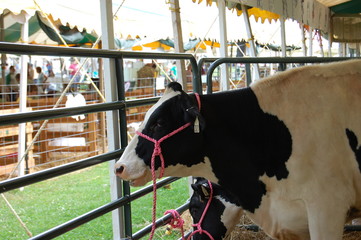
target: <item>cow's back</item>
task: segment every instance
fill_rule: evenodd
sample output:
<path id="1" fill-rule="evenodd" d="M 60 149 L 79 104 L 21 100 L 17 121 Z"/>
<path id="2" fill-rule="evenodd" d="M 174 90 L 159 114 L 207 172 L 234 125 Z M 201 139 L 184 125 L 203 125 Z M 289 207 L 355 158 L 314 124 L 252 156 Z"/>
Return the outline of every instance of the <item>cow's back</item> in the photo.
<path id="1" fill-rule="evenodd" d="M 350 137 L 346 135 L 347 128 L 354 133 L 357 141 L 361 141 L 361 60 L 353 60 L 339 63 L 309 66 L 288 71 L 259 81 L 251 86 L 263 111 L 277 116 L 288 128 L 292 137 L 292 155 L 286 164 L 290 173 L 287 182 L 287 191 L 293 191 L 289 188 L 295 187 L 293 194 L 298 195 L 306 194 L 310 196 L 317 196 L 319 189 L 324 187 L 324 191 L 336 191 L 340 188 L 340 193 L 345 195 L 346 201 L 361 207 L 361 203 L 355 203 L 355 194 L 361 197 L 359 189 L 361 189 L 361 177 L 355 153 L 350 146 Z M 304 185 L 303 191 L 296 187 L 301 183 Z M 268 181 L 272 185 L 272 180 L 265 177 L 263 181 Z M 307 188 L 315 184 L 320 186 L 313 188 Z"/>

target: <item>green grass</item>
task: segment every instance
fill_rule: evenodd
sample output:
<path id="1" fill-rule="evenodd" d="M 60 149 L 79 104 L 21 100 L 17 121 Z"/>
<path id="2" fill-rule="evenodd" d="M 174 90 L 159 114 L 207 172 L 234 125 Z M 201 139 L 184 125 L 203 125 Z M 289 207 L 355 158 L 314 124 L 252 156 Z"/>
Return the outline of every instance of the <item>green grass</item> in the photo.
<path id="1" fill-rule="evenodd" d="M 5 193 L 6 197 L 27 227 L 34 236 L 40 233 L 74 218 L 78 216 L 110 202 L 110 193 L 109 174 L 108 163 L 104 164 L 35 184 L 25 187 L 23 191 L 15 190 Z M 72 239 L 76 240 L 103 239 L 112 239 L 112 233 L 111 212 L 61 236 L 55 239 Z M 189 198 L 186 178 L 180 180 L 171 184 L 171 189 L 159 189 L 157 192 L 158 199 L 157 206 L 157 216 L 161 217 L 166 210 L 175 208 L 184 203 Z M 0 197 L 0 239 L 12 240 L 25 239 L 29 238 L 24 230 L 6 205 L 5 201 Z M 133 233 L 151 223 L 153 195 L 150 193 L 144 197 L 133 202 L 132 205 L 132 219 Z M 180 235 L 165 236 L 165 231 L 162 229 L 157 231 L 155 239 L 177 239 Z M 132 191 L 137 190 L 132 188 Z"/>

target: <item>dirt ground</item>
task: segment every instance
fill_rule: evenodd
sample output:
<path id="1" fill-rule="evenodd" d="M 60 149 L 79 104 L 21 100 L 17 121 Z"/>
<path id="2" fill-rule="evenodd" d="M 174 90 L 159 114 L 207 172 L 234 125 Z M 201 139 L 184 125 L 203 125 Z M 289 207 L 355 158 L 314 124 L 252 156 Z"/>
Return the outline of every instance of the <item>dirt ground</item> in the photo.
<path id="1" fill-rule="evenodd" d="M 244 225 L 254 224 L 246 217 L 248 216 L 243 216 L 240 221 L 240 222 L 231 234 L 228 239 L 229 240 L 272 240 L 272 238 L 271 238 L 265 234 L 262 230 L 257 231 L 257 232 L 240 227 Z M 361 232 L 346 232 L 348 233 L 344 233 L 343 240 L 361 240 Z M 182 216 L 185 221 L 185 229 L 190 229 L 191 227 L 192 222 L 191 217 L 188 211 L 186 211 Z"/>

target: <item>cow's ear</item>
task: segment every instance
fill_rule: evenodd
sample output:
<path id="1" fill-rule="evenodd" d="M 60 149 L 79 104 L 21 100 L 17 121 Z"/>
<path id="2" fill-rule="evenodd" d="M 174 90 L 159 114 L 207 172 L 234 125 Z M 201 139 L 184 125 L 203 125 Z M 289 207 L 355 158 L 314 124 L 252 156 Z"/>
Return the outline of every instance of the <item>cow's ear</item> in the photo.
<path id="1" fill-rule="evenodd" d="M 194 123 L 191 126 L 193 129 L 195 133 L 197 133 L 201 132 L 204 128 L 205 124 L 204 120 L 199 111 L 198 104 L 192 97 L 185 93 L 184 93 L 179 97 L 183 98 L 182 101 L 184 105 L 183 107 L 185 111 L 184 119 L 186 122 L 190 122 Z"/>
<path id="2" fill-rule="evenodd" d="M 210 195 L 210 191 L 211 191 L 209 186 L 207 182 L 206 183 L 198 184 L 191 184 L 192 189 L 199 195 L 202 201 L 209 199 Z"/>
<path id="3" fill-rule="evenodd" d="M 184 91 L 182 89 L 182 85 L 180 83 L 176 82 L 171 82 L 167 85 L 166 90 L 166 91 L 168 90 L 172 90 L 176 92 L 180 92 Z"/>

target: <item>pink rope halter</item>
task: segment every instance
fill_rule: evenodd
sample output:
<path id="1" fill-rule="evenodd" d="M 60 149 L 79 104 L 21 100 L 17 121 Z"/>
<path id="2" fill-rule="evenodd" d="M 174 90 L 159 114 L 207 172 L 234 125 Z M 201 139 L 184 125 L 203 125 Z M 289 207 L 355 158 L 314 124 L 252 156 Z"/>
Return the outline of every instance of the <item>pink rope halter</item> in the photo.
<path id="1" fill-rule="evenodd" d="M 205 234 L 210 238 L 208 239 L 214 240 L 214 239 L 211 234 L 207 231 L 202 229 L 202 224 L 205 216 L 207 212 L 213 198 L 213 188 L 212 184 L 208 179 L 208 183 L 210 187 L 210 195 L 205 208 L 204 209 L 200 219 L 198 223 L 196 224 L 192 224 L 192 226 L 198 228 L 188 236 L 187 240 L 191 240 L 192 236 L 196 234 L 197 233 L 201 234 Z M 171 213 L 173 218 L 172 219 L 170 223 L 171 227 L 174 228 L 179 228 L 181 231 L 182 240 L 185 240 L 183 227 L 184 221 L 181 217 L 179 213 L 175 210 L 171 209 L 173 210 L 169 210 L 164 213 L 165 214 Z"/>
<path id="2" fill-rule="evenodd" d="M 184 228 L 183 230 L 184 221 L 180 215 L 176 210 L 172 209 L 171 210 L 167 210 L 164 214 L 165 215 L 169 213 L 172 214 L 172 218 L 169 224 L 172 228 L 179 228 L 181 231 L 181 235 L 183 240 L 184 238 Z"/>
<path id="3" fill-rule="evenodd" d="M 149 141 L 154 143 L 154 148 L 151 159 L 151 170 L 152 174 L 153 192 L 153 199 L 152 220 L 152 227 L 149 240 L 153 239 L 154 234 L 156 227 L 156 203 L 157 197 L 156 192 L 157 188 L 156 183 L 156 179 L 157 179 L 155 171 L 155 160 L 156 156 L 159 156 L 161 163 L 161 167 L 159 175 L 159 179 L 163 177 L 165 164 L 164 163 L 164 158 L 162 152 L 161 146 L 160 144 L 165 140 L 169 138 L 183 130 L 191 125 L 191 123 L 190 122 L 185 124 L 177 129 L 159 139 L 159 140 L 154 139 L 140 132 L 136 131 L 136 134 L 144 138 Z M 199 94 L 195 93 L 196 98 L 198 103 L 199 110 L 200 112 L 200 108 L 201 104 Z"/>
<path id="4" fill-rule="evenodd" d="M 203 234 L 203 233 L 207 235 L 211 240 L 215 240 L 214 239 L 211 234 L 207 231 L 202 229 L 202 223 L 210 205 L 213 197 L 213 188 L 212 184 L 208 179 L 208 183 L 210 187 L 210 194 L 209 198 L 207 202 L 207 204 L 203 211 L 202 215 L 198 223 L 197 224 L 193 224 L 192 226 L 197 228 L 197 230 L 193 231 L 188 238 L 188 240 L 190 240 L 192 236 L 196 234 L 196 233 Z"/>

